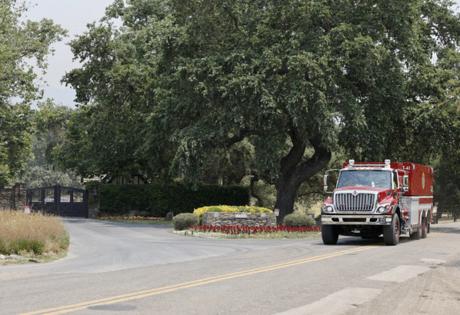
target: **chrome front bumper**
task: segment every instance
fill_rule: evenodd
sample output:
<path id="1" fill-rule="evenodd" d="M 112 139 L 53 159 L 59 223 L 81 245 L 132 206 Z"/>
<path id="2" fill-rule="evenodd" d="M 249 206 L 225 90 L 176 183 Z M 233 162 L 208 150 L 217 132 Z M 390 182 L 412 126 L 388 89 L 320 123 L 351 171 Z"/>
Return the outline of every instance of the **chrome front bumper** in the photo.
<path id="1" fill-rule="evenodd" d="M 381 225 L 391 225 L 392 219 L 392 215 L 352 215 L 330 214 L 321 214 L 321 224 L 324 225 L 366 225 L 370 226 Z"/>

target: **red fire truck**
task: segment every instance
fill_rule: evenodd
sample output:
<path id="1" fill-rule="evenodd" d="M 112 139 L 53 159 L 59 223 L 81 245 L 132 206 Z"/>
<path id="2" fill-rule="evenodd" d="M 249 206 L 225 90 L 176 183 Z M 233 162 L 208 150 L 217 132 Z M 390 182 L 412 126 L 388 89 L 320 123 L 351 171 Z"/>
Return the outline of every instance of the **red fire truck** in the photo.
<path id="1" fill-rule="evenodd" d="M 430 229 L 433 201 L 433 169 L 427 166 L 409 162 L 392 162 L 386 159 L 384 163 L 374 162 L 357 162 L 350 160 L 343 164 L 343 169 L 327 171 L 324 177 L 324 190 L 331 195 L 325 199 L 322 209 L 321 222 L 322 237 L 324 244 L 336 244 L 339 236 L 344 235 L 360 236 L 366 239 L 379 237 L 383 234 L 384 244 L 389 245 L 398 245 L 401 235 L 406 235 L 416 239 L 425 238 Z M 328 191 L 328 179 L 332 171 L 339 171 L 338 179 L 334 191 Z"/>

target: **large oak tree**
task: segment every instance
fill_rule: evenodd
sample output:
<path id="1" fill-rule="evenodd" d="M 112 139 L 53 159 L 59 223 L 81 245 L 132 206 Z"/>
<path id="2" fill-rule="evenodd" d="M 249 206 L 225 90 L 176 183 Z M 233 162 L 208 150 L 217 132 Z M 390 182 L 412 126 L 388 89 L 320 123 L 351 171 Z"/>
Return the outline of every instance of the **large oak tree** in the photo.
<path id="1" fill-rule="evenodd" d="M 163 160 L 176 175 L 189 179 L 197 178 L 198 173 L 206 172 L 203 161 L 214 150 L 228 148 L 242 141 L 250 143 L 254 150 L 254 171 L 258 177 L 275 184 L 277 191 L 276 208 L 280 209 L 280 218 L 292 211 L 299 186 L 328 165 L 333 151 L 340 145 L 353 157 L 362 159 L 404 158 L 409 149 L 418 147 L 420 140 L 412 133 L 411 124 L 418 124 L 421 130 L 428 120 L 419 119 L 419 114 L 428 112 L 436 117 L 436 104 L 446 95 L 446 87 L 442 84 L 449 74 L 439 64 L 446 54 L 458 54 L 459 18 L 450 10 L 451 2 L 438 0 L 326 0 L 322 1 L 298 0 L 189 0 L 117 0 L 108 10 L 105 18 L 72 43 L 75 56 L 83 65 L 69 73 L 65 80 L 77 90 L 78 100 L 95 111 L 126 115 L 126 121 L 138 120 L 140 128 L 135 127 L 133 142 L 143 141 L 128 153 L 139 157 L 153 168 L 164 166 Z"/>

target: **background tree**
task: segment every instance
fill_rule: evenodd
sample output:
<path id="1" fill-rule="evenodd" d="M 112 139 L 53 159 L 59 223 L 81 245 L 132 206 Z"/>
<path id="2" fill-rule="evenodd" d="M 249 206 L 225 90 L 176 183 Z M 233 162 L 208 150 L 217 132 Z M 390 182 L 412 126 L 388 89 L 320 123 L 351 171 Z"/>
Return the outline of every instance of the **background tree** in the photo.
<path id="1" fill-rule="evenodd" d="M 438 108 L 438 110 L 443 112 L 442 121 L 433 123 L 434 126 L 442 125 L 446 126 L 448 136 L 442 138 L 437 142 L 438 150 L 437 158 L 435 161 L 435 173 L 436 177 L 435 188 L 435 198 L 438 205 L 438 215 L 440 216 L 444 212 L 449 212 L 453 214 L 455 221 L 460 215 L 460 115 L 460 58 L 458 54 L 452 50 L 444 51 L 442 62 L 443 67 L 448 74 L 443 76 L 442 82 L 448 92 Z"/>
<path id="2" fill-rule="evenodd" d="M 460 151 L 457 149 L 454 155 L 443 156 L 438 165 L 436 175 L 436 200 L 438 204 L 438 214 L 439 216 L 446 212 L 453 214 L 455 220 L 459 218 L 460 214 L 460 180 L 459 182 L 460 174 Z"/>
<path id="3" fill-rule="evenodd" d="M 13 0 L 5 0 L 0 2 L 0 140 L 0 186 L 4 185 L 23 169 L 30 154 L 30 115 L 29 105 L 31 101 L 40 98 L 40 92 L 34 81 L 38 77 L 36 73 L 46 68 L 46 56 L 51 52 L 50 45 L 64 36 L 64 31 L 50 20 L 46 19 L 38 22 L 20 20 L 26 8 L 22 2 Z"/>
<path id="4" fill-rule="evenodd" d="M 134 1 L 117 0 L 107 11 L 106 18 L 72 43 L 73 52 L 83 67 L 70 71 L 65 80 L 76 89 L 78 100 L 96 115 L 122 115 L 127 122 L 134 117 L 138 124 L 127 131 L 134 146 L 129 150 L 102 149 L 117 159 L 137 159 L 151 172 L 167 169 L 169 176 L 190 181 L 196 180 L 206 173 L 206 160 L 217 152 L 225 152 L 244 140 L 251 145 L 254 158 L 251 169 L 260 179 L 276 185 L 276 208 L 280 209 L 280 219 L 292 210 L 300 187 L 329 164 L 334 150 L 342 146 L 350 157 L 358 159 L 376 159 L 406 157 L 405 147 L 414 149 L 430 142 L 415 135 L 411 125 L 416 124 L 416 131 L 424 130 L 423 126 L 439 116 L 437 105 L 447 94 L 447 88 L 442 84 L 452 76 L 441 63 L 446 52 L 457 56 L 460 22 L 450 9 L 452 2 L 435 0 L 385 1 L 253 1 L 241 0 L 231 1 L 193 0 L 185 2 L 176 0 Z M 434 125 L 429 134 L 432 141 L 450 127 Z M 425 157 L 420 154 L 409 159 L 422 161 Z M 422 113 L 430 119 L 419 119 Z"/>
<path id="5" fill-rule="evenodd" d="M 16 174 L 23 169 L 30 154 L 30 134 L 29 107 L 20 105 L 12 106 L 8 104 L 0 105 L 0 188 L 6 186 L 13 177 Z"/>
<path id="6" fill-rule="evenodd" d="M 65 186 L 77 186 L 81 185 L 80 180 L 72 171 L 63 169 L 60 164 L 59 153 L 59 149 L 63 144 L 65 131 L 74 110 L 69 107 L 55 105 L 53 101 L 48 99 L 44 102 L 39 104 L 36 109 L 30 111 L 31 128 L 31 141 L 32 151 L 25 167 L 17 179 L 17 181 L 24 183 L 29 187 L 39 187 L 56 185 L 57 184 Z"/>

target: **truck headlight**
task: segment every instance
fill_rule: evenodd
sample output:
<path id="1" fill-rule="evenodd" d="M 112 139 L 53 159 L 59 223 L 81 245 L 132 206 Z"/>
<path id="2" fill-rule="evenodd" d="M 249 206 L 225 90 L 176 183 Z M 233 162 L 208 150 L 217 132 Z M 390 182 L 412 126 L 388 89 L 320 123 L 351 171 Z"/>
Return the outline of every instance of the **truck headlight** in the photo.
<path id="1" fill-rule="evenodd" d="M 383 214 L 387 212 L 391 209 L 391 206 L 389 205 L 381 205 L 383 206 L 379 206 L 376 211 L 379 214 Z"/>
<path id="2" fill-rule="evenodd" d="M 329 205 L 323 207 L 323 211 L 327 213 L 331 213 L 335 211 L 334 210 L 333 206 Z"/>

